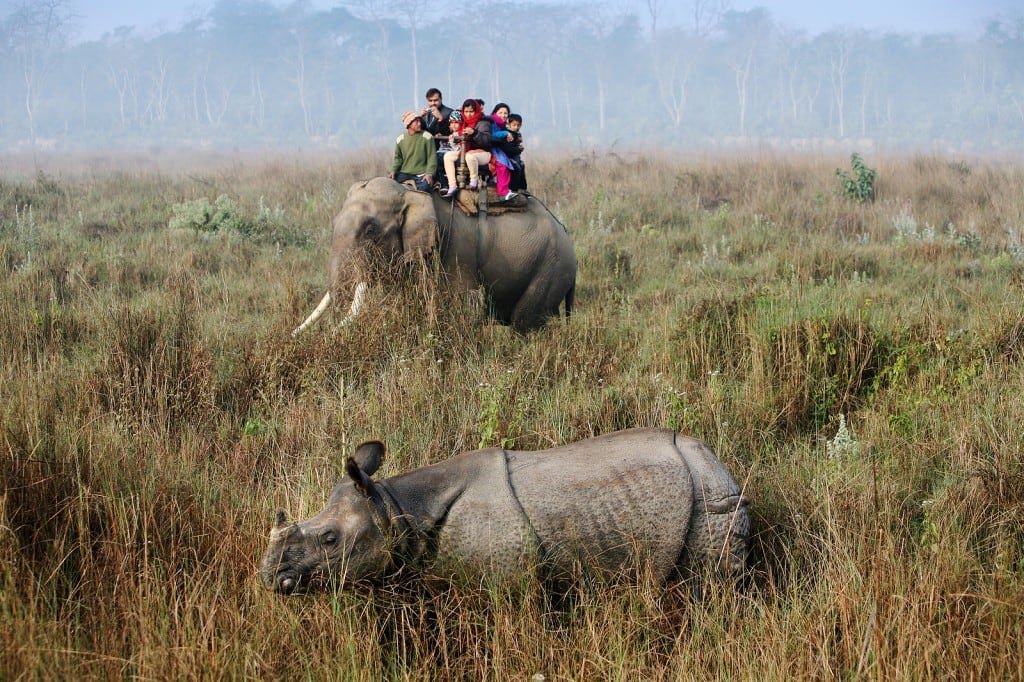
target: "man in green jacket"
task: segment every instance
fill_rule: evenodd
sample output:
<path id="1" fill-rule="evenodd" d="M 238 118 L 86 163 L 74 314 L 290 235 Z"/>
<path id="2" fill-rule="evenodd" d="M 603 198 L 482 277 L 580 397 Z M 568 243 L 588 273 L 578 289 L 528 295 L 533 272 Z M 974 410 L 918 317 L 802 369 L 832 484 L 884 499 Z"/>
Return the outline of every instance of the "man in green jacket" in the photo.
<path id="1" fill-rule="evenodd" d="M 399 183 L 413 180 L 417 189 L 428 192 L 432 186 L 437 164 L 435 144 L 430 133 L 422 131 L 423 122 L 421 117 L 412 112 L 405 112 L 402 117 L 402 121 L 406 128 L 406 132 L 397 138 L 390 176 Z"/>

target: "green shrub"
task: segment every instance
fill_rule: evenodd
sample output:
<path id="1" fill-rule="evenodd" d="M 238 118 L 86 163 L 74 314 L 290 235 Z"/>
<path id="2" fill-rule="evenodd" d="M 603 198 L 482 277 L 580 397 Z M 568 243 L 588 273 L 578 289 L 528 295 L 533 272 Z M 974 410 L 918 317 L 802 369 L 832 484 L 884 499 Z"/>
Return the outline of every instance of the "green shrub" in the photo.
<path id="1" fill-rule="evenodd" d="M 266 207 L 261 196 L 256 217 L 250 218 L 244 215 L 230 198 L 222 194 L 212 204 L 204 196 L 196 200 L 173 205 L 173 216 L 168 223 L 171 229 L 190 229 L 200 232 L 214 233 L 226 231 L 237 233 L 257 243 L 296 246 L 306 246 L 312 243 L 311 237 L 296 230 L 285 223 L 285 211 L 279 205 L 272 208 Z"/>
<path id="2" fill-rule="evenodd" d="M 842 193 L 844 197 L 862 203 L 873 201 L 875 197 L 875 190 L 874 185 L 877 175 L 876 170 L 868 167 L 859 154 L 853 153 L 851 157 L 851 164 L 855 178 L 846 173 L 843 169 L 836 169 L 836 175 L 843 183 Z"/>
<path id="3" fill-rule="evenodd" d="M 212 205 L 204 196 L 196 200 L 173 205 L 173 215 L 169 223 L 170 229 L 192 229 L 198 232 L 218 232 L 224 230 L 232 230 L 244 233 L 248 232 L 248 227 L 231 199 L 225 195 L 219 195 Z"/>

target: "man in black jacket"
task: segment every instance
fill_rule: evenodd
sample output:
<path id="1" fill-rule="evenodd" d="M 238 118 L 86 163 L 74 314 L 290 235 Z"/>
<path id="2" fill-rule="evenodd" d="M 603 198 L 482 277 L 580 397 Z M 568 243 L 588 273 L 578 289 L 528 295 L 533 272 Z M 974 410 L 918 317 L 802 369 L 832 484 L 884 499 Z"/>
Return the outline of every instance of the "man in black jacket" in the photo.
<path id="1" fill-rule="evenodd" d="M 443 154 L 451 149 L 449 140 L 450 132 L 449 120 L 453 109 L 443 104 L 443 95 L 439 89 L 432 87 L 425 94 L 427 105 L 420 111 L 425 131 L 431 134 L 435 142 L 438 168 L 443 167 Z M 447 183 L 447 179 L 443 173 L 439 177 L 443 189 Z"/>

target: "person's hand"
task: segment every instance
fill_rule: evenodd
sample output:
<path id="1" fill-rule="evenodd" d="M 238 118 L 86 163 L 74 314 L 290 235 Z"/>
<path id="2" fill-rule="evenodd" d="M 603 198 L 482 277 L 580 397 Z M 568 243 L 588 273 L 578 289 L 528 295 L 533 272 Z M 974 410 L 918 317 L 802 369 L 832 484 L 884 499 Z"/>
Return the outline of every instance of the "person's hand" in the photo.
<path id="1" fill-rule="evenodd" d="M 434 180 L 432 176 L 428 174 L 424 176 L 424 181 L 429 185 L 433 185 Z"/>

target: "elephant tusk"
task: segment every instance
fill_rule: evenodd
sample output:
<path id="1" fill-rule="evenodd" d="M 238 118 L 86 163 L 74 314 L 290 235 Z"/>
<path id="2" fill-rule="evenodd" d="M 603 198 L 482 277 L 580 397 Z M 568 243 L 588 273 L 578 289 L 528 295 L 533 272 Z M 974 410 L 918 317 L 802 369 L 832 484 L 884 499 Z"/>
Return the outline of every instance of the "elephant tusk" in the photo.
<path id="1" fill-rule="evenodd" d="M 359 282 L 355 289 L 352 302 L 348 314 L 341 323 L 342 327 L 354 319 L 359 313 L 362 307 L 368 286 L 366 282 Z"/>
<path id="2" fill-rule="evenodd" d="M 330 290 L 324 296 L 316 308 L 303 323 L 294 330 L 291 335 L 295 337 L 309 327 L 316 323 L 326 310 L 330 307 L 332 300 Z M 368 285 L 364 282 L 359 282 L 356 287 L 350 307 L 347 315 L 340 324 L 343 326 L 352 321 L 359 313 L 362 307 Z"/>
<path id="3" fill-rule="evenodd" d="M 309 315 L 305 321 L 301 324 L 292 332 L 291 336 L 295 337 L 317 321 L 323 314 L 331 304 L 331 295 L 329 290 L 324 296 L 314 311 Z"/>

